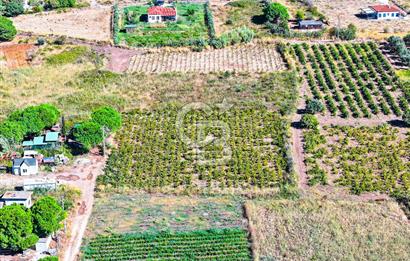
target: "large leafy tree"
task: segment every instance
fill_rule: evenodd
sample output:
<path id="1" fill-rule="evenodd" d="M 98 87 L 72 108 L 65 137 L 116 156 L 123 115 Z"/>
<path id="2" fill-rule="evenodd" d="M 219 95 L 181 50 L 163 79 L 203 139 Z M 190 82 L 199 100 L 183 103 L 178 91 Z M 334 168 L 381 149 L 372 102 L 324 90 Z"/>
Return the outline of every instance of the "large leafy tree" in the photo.
<path id="1" fill-rule="evenodd" d="M 57 108 L 49 104 L 44 104 L 36 106 L 29 106 L 22 110 L 18 110 L 12 113 L 8 118 L 9 120 L 14 121 L 21 123 L 24 128 L 26 134 L 37 134 L 41 132 L 44 128 L 53 126 L 57 121 L 60 115 L 60 113 Z"/>
<path id="2" fill-rule="evenodd" d="M 121 127 L 122 119 L 121 120 L 121 115 L 118 111 L 113 108 L 108 106 L 104 106 L 99 108 L 94 111 L 93 112 L 91 116 L 93 121 L 97 123 L 102 126 L 106 127 L 111 131 L 115 131 L 119 128 Z"/>
<path id="3" fill-rule="evenodd" d="M 303 114 L 301 121 L 301 125 L 303 128 L 312 129 L 317 129 L 319 125 L 319 122 L 315 115 L 309 114 L 305 114 L 304 116 Z"/>
<path id="4" fill-rule="evenodd" d="M 74 139 L 82 144 L 86 149 L 90 149 L 94 146 L 98 145 L 99 144 L 103 141 L 103 135 L 102 126 L 97 123 L 93 121 L 85 121 L 74 127 L 72 132 Z"/>
<path id="5" fill-rule="evenodd" d="M 0 209 L 0 247 L 4 249 L 8 249 L 16 252 L 24 250 L 34 245 L 38 240 L 38 236 L 33 233 L 33 228 L 31 218 L 31 213 L 22 206 L 18 205 L 10 205 L 12 206 L 7 206 Z"/>
<path id="6" fill-rule="evenodd" d="M 17 33 L 17 31 L 13 24 L 13 22 L 9 19 L 5 17 L 0 16 L 0 41 L 12 41 Z"/>
<path id="7" fill-rule="evenodd" d="M 22 141 L 23 141 L 25 133 L 25 129 L 20 122 L 6 120 L 0 124 L 0 138 L 6 139 L 8 141 L 12 143 L 18 143 Z"/>
<path id="8" fill-rule="evenodd" d="M 47 196 L 40 199 L 31 207 L 32 219 L 34 230 L 37 235 L 41 237 L 45 237 L 56 231 L 61 228 L 61 223 L 64 219 L 66 217 L 66 213 L 58 203 L 54 197 Z"/>

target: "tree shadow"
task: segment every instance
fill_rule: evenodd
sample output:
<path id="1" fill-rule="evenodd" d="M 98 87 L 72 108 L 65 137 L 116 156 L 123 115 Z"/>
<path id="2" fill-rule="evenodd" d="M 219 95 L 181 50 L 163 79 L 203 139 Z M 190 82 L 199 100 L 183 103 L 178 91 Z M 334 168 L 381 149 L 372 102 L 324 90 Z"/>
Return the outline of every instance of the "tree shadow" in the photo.
<path id="1" fill-rule="evenodd" d="M 266 19 L 264 15 L 256 15 L 251 18 L 252 23 L 256 24 L 257 25 L 262 25 L 266 23 Z"/>
<path id="2" fill-rule="evenodd" d="M 291 124 L 291 127 L 297 129 L 304 129 L 302 126 L 300 121 L 296 122 L 292 122 Z"/>
<path id="3" fill-rule="evenodd" d="M 409 127 L 404 121 L 400 120 L 389 120 L 391 121 L 386 122 L 390 125 L 394 127 L 398 127 L 402 128 Z"/>

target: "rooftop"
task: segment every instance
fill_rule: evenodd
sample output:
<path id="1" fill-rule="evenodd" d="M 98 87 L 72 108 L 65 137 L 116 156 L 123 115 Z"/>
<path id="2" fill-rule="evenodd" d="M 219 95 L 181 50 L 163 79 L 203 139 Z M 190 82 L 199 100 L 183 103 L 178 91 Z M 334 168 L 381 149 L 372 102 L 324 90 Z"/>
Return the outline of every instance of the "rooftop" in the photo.
<path id="1" fill-rule="evenodd" d="M 48 142 L 54 142 L 58 141 L 59 136 L 59 132 L 47 132 L 45 136 L 45 141 Z"/>
<path id="2" fill-rule="evenodd" d="M 13 167 L 21 166 L 24 163 L 28 165 L 29 166 L 36 166 L 37 164 L 37 160 L 34 158 L 17 158 L 13 160 Z"/>
<path id="3" fill-rule="evenodd" d="M 2 199 L 5 200 L 10 199 L 8 200 L 17 199 L 21 199 L 25 200 L 31 198 L 32 192 L 22 191 L 8 191 L 3 194 Z"/>
<path id="4" fill-rule="evenodd" d="M 401 12 L 403 11 L 396 6 L 394 5 L 372 5 L 374 6 L 370 6 L 370 8 L 377 12 Z"/>
<path id="5" fill-rule="evenodd" d="M 176 16 L 176 10 L 174 8 L 158 6 L 153 6 L 148 9 L 148 15 L 153 15 L 170 16 Z"/>
<path id="6" fill-rule="evenodd" d="M 323 25 L 323 22 L 322 21 L 310 20 L 303 20 L 299 21 L 299 24 L 302 25 Z"/>

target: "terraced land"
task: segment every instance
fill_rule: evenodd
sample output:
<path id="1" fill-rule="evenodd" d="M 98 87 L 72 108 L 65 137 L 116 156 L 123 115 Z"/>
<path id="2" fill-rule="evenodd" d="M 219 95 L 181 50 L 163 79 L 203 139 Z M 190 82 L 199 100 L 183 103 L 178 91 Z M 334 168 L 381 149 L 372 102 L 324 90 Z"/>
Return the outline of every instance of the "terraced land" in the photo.
<path id="1" fill-rule="evenodd" d="M 141 55 L 137 55 L 133 57 L 130 63 L 129 72 L 161 73 L 164 72 L 199 72 L 203 73 L 232 71 L 241 72 L 270 72 L 284 69 L 283 61 L 275 49 L 275 45 L 266 46 L 260 45 L 255 45 L 251 46 L 231 47 L 228 48 L 198 52 L 169 52 L 161 51 L 157 53 L 146 53 Z"/>
<path id="2" fill-rule="evenodd" d="M 403 83 L 396 75 L 394 70 L 373 41 L 363 43 L 341 44 L 332 44 L 310 45 L 305 43 L 292 45 L 291 53 L 298 63 L 297 67 L 306 80 L 310 90 L 310 96 L 322 101 L 326 105 L 328 113 L 332 116 L 339 116 L 343 118 L 347 118 L 351 117 L 358 118 L 377 116 L 385 116 L 392 115 L 398 117 L 409 108 L 410 96 L 410 92 L 405 90 Z"/>
<path id="3" fill-rule="evenodd" d="M 251 260 L 250 246 L 247 240 L 247 232 L 241 229 L 226 229 L 218 230 L 195 231 L 188 232 L 168 233 L 164 232 L 156 234 L 130 234 L 107 236 L 101 236 L 94 239 L 84 248 L 84 256 L 85 260 L 140 260 L 144 259 L 155 260 L 244 260 Z"/>

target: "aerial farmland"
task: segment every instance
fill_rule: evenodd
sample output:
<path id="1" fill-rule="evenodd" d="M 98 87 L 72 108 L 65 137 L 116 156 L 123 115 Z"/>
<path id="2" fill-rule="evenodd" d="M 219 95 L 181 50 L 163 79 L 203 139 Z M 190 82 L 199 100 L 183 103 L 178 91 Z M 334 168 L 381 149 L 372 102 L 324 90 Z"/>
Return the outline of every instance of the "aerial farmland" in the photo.
<path id="1" fill-rule="evenodd" d="M 0 4 L 0 260 L 70 261 L 83 260 L 392 260 L 410 260 L 410 8 L 409 1 L 244 0 L 130 1 L 79 0 L 39 1 L 3 0 Z"/>

